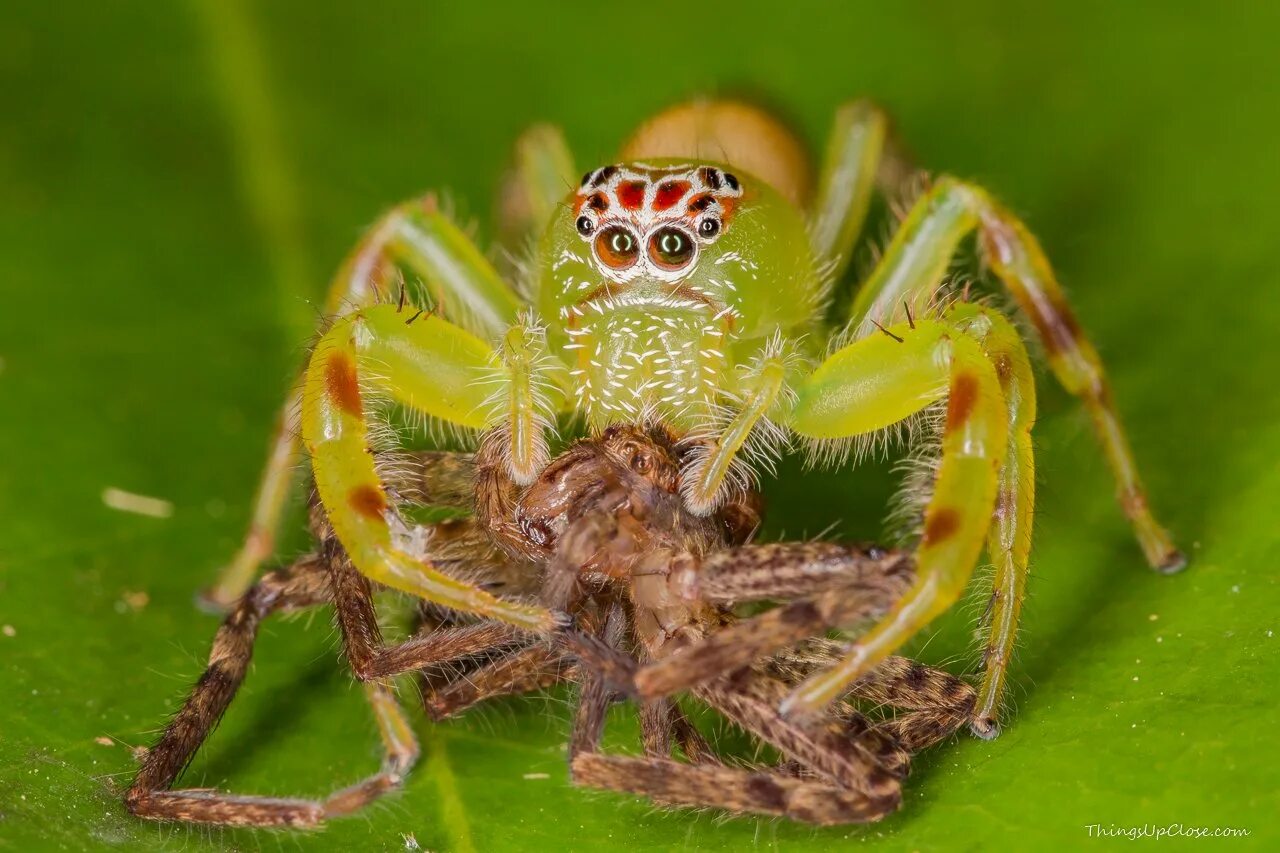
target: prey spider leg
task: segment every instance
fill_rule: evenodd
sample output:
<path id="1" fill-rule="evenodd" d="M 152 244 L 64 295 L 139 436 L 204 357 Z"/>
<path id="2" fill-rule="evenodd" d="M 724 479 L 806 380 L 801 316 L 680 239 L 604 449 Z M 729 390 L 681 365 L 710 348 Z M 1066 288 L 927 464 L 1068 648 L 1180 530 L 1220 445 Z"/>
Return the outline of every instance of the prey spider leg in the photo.
<path id="1" fill-rule="evenodd" d="M 660 574 L 685 600 L 719 604 L 780 600 L 786 602 L 774 608 L 722 628 L 695 643 L 673 650 L 669 656 L 643 666 L 634 676 L 634 688 L 640 697 L 648 699 L 670 695 L 734 670 L 836 626 L 853 624 L 884 612 L 908 588 L 914 576 L 910 559 L 899 553 L 824 542 L 796 542 L 740 546 L 712 554 L 695 568 Z"/>
<path id="2" fill-rule="evenodd" d="M 776 690 L 757 697 L 739 684 L 707 689 L 703 696 L 726 716 L 790 755 L 804 771 L 801 776 L 782 768 L 733 768 L 698 750 L 687 752 L 689 764 L 658 754 L 655 746 L 645 758 L 605 754 L 600 751 L 605 709 L 612 698 L 599 679 L 584 687 L 575 719 L 575 746 L 571 760 L 571 772 L 575 783 L 649 797 L 660 804 L 719 808 L 730 812 L 774 815 L 817 824 L 832 824 L 873 821 L 896 809 L 900 802 L 900 778 L 905 775 L 906 755 L 889 740 L 868 727 L 851 739 L 847 730 L 832 725 L 824 728 L 803 727 L 785 720 L 775 710 L 782 693 Z"/>
<path id="3" fill-rule="evenodd" d="M 252 588 L 228 616 L 214 640 L 208 668 L 177 715 L 171 721 L 160 741 L 148 752 L 125 799 L 128 810 L 142 818 L 228 825 L 312 827 L 330 816 L 348 813 L 396 786 L 418 757 L 417 743 L 390 690 L 382 685 L 369 685 L 366 690 L 387 754 L 380 772 L 324 801 L 236 795 L 203 789 L 169 790 L 226 710 L 246 674 L 260 621 L 273 613 L 310 607 L 327 601 L 328 582 L 323 562 L 309 555 L 287 569 L 267 574 Z"/>
<path id="4" fill-rule="evenodd" d="M 785 768 L 738 769 L 725 765 L 708 750 L 699 735 L 692 738 L 680 730 L 691 727 L 675 706 L 662 700 L 641 706 L 645 758 L 604 754 L 601 749 L 607 707 L 619 697 L 609 687 L 604 676 L 587 668 L 575 712 L 570 751 L 571 773 L 575 783 L 645 796 L 668 805 L 721 808 L 731 812 L 775 815 L 818 824 L 873 821 L 899 807 L 901 782 L 909 757 L 887 737 L 867 726 L 846 725 L 833 721 L 825 725 L 797 725 L 778 716 L 777 706 L 787 686 L 761 673 L 746 671 L 703 687 L 697 695 L 719 712 L 784 752 L 804 771 L 803 777 Z M 621 606 L 613 605 L 600 643 L 615 650 L 623 640 Z M 672 740 L 680 739 L 689 764 L 671 759 Z"/>
<path id="5" fill-rule="evenodd" d="M 125 799 L 128 809 L 141 818 L 227 825 L 307 827 L 352 812 L 398 786 L 419 755 L 416 740 L 385 678 L 393 675 L 479 656 L 509 655 L 527 642 L 526 636 L 503 623 L 489 622 L 432 632 L 392 646 L 384 645 L 373 606 L 371 584 L 350 566 L 317 509 L 313 514 L 313 528 L 321 542 L 320 553 L 307 556 L 286 569 L 266 574 L 243 596 L 219 630 L 210 653 L 209 666 L 156 745 L 148 753 Z M 203 789 L 169 790 L 229 706 L 245 676 L 260 623 L 275 612 L 298 610 L 333 602 L 348 661 L 365 688 L 387 754 L 380 772 L 321 801 L 238 795 Z M 487 697 L 483 684 L 463 702 L 435 705 L 432 713 L 437 719 Z M 522 688 L 518 678 L 488 685 L 495 695 Z"/>
<path id="6" fill-rule="evenodd" d="M 570 657 L 545 645 L 530 645 L 499 657 L 438 688 L 423 691 L 423 707 L 435 722 L 445 719 L 491 698 L 535 692 L 575 678 L 576 670 Z"/>

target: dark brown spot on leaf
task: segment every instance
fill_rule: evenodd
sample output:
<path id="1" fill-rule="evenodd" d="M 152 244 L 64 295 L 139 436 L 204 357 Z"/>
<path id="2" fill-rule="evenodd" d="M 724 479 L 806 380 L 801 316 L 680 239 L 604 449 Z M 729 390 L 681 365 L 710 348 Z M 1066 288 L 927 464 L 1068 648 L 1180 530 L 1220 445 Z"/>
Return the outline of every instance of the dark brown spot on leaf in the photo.
<path id="1" fill-rule="evenodd" d="M 360 417 L 362 413 L 361 395 L 353 359 L 345 352 L 339 351 L 331 354 L 326 364 L 325 381 L 327 394 L 342 410 L 356 417 Z"/>

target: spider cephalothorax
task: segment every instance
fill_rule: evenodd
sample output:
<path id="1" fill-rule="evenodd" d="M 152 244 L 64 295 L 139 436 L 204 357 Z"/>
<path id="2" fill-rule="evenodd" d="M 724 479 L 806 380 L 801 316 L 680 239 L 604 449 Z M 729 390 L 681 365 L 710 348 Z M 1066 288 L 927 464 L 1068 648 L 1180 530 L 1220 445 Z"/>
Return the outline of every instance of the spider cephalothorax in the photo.
<path id="1" fill-rule="evenodd" d="M 534 247 L 520 296 L 430 197 L 398 207 L 373 228 L 341 270 L 330 305 L 337 316 L 310 356 L 298 412 L 288 411 L 253 529 L 231 588 L 242 588 L 278 511 L 296 427 L 311 458 L 318 494 L 353 565 L 371 579 L 439 604 L 547 636 L 563 617 L 536 603 L 507 601 L 458 578 L 406 544 L 414 541 L 372 453 L 369 397 L 384 397 L 466 434 L 490 431 L 504 475 L 520 487 L 535 482 L 548 464 L 558 428 L 599 434 L 612 423 L 656 420 L 687 448 L 679 460 L 681 510 L 696 518 L 713 516 L 790 446 L 808 446 L 817 461 L 846 458 L 829 450 L 890 433 L 905 422 L 930 424 L 928 475 L 917 497 L 916 580 L 872 627 L 849 641 L 839 662 L 811 674 L 783 703 L 786 715 L 822 710 L 960 597 L 984 551 L 995 570 L 974 733 L 994 736 L 1028 573 L 1035 475 L 1031 438 L 1036 389 L 1022 333 L 1004 314 L 979 301 L 938 299 L 954 256 L 973 234 L 987 268 L 1040 338 L 1054 374 L 1088 409 L 1137 538 L 1153 568 L 1176 572 L 1185 560 L 1151 512 L 1097 352 L 1081 330 L 1037 240 L 1019 219 L 974 183 L 944 176 L 928 183 L 851 299 L 832 304 L 829 284 L 848 270 L 876 185 L 895 187 L 886 116 L 872 104 L 858 101 L 838 111 L 813 195 L 800 146 L 779 122 L 751 106 L 705 102 L 674 110 L 647 124 L 622 163 L 579 173 L 558 133 L 541 127 L 522 139 L 503 233 Z M 418 307 L 383 297 L 379 282 L 399 270 L 424 281 L 432 304 Z M 942 419 L 915 417 L 944 409 Z"/>
<path id="2" fill-rule="evenodd" d="M 823 285 L 812 255 L 803 247 L 803 218 L 764 181 L 711 164 L 660 161 L 607 166 L 588 173 L 573 196 L 571 207 L 553 221 L 539 247 L 535 268 L 540 271 L 537 301 L 548 332 L 548 346 L 565 360 L 576 406 L 596 425 L 655 413 L 679 429 L 690 429 L 719 409 L 724 391 L 738 384 L 737 368 L 779 329 L 799 329 L 811 321 L 823 300 Z"/>

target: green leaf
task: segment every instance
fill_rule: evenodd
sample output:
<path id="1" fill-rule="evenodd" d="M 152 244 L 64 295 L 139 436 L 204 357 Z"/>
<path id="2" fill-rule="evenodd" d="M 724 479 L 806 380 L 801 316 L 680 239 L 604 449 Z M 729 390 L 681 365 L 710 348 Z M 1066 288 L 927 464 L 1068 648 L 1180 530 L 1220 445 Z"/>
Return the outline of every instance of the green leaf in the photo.
<path id="1" fill-rule="evenodd" d="M 1246 827 L 1253 847 L 1280 843 L 1276 725 L 1280 638 L 1276 497 L 1280 494 L 1280 302 L 1278 138 L 1276 13 L 1228 3 L 1208 13 L 1171 4 L 1038 4 L 1015 13 L 999 4 L 836 6 L 774 3 L 590 5 L 368 3 L 339 12 L 327 4 L 209 0 L 184 4 L 8 4 L 0 30 L 0 682 L 0 846 L 7 849 L 202 848 L 422 849 L 828 849 L 842 841 L 900 848 L 1086 846 L 1090 826 Z M 627 798 L 569 788 L 563 755 L 568 713 L 562 696 L 505 702 L 436 728 L 417 718 L 426 756 L 400 796 L 314 834 L 160 828 L 125 816 L 119 797 L 135 767 L 129 747 L 148 744 L 199 672 L 218 620 L 194 610 L 191 598 L 238 543 L 273 415 L 306 343 L 321 280 L 380 209 L 428 187 L 451 187 L 459 211 L 484 217 L 513 137 L 535 119 L 561 123 L 584 163 L 606 160 L 631 127 L 658 108 L 694 93 L 738 89 L 782 105 L 816 146 L 837 103 L 867 93 L 886 103 L 921 162 L 984 182 L 1040 234 L 1105 357 L 1155 505 L 1193 557 L 1185 574 L 1164 578 L 1144 569 L 1079 406 L 1045 379 L 1038 436 L 1041 492 L 1031 596 L 1013 682 L 1018 714 L 996 742 L 961 737 L 919 761 L 902 812 L 874 827 L 819 830 L 781 822 L 664 812 Z M 247 685 L 184 781 L 250 792 L 319 796 L 376 768 L 377 740 L 360 694 L 344 671 L 327 615 L 268 625 Z M 887 465 L 817 476 L 791 464 L 770 487 L 770 535 L 816 533 L 836 522 L 847 536 L 876 536 L 893 483 Z M 968 634 L 981 602 L 967 602 L 916 645 L 929 660 L 973 665 Z M 112 487 L 171 501 L 171 518 L 111 511 L 101 497 Z M 305 547 L 299 520 L 285 554 Z"/>

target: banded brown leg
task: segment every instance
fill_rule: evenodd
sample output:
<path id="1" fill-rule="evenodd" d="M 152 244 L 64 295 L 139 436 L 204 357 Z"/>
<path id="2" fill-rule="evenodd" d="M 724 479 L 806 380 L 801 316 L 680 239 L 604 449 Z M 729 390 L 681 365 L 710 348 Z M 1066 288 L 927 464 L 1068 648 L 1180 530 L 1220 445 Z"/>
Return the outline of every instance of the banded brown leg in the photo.
<path id="1" fill-rule="evenodd" d="M 169 789 L 209 735 L 233 699 L 248 669 L 259 625 L 269 614 L 314 606 L 328 601 L 328 582 L 323 562 L 312 554 L 284 570 L 267 574 L 242 597 L 215 637 L 207 669 L 158 742 L 146 755 L 124 802 L 132 814 L 146 819 L 223 825 L 315 827 L 331 816 L 348 813 L 398 785 L 418 756 L 417 743 L 391 692 L 381 685 L 370 685 L 367 692 L 387 754 L 381 771 L 323 801 L 239 795 L 206 789 L 173 790 Z"/>

